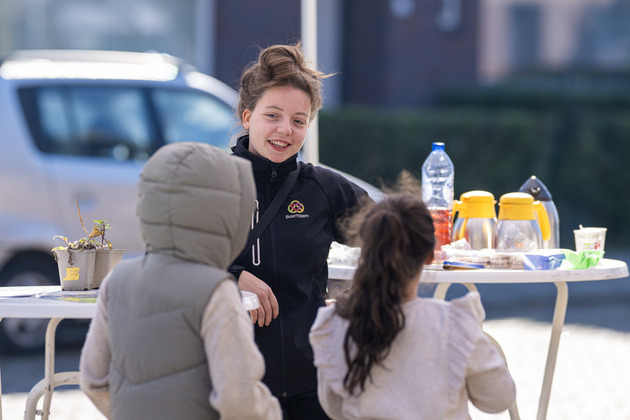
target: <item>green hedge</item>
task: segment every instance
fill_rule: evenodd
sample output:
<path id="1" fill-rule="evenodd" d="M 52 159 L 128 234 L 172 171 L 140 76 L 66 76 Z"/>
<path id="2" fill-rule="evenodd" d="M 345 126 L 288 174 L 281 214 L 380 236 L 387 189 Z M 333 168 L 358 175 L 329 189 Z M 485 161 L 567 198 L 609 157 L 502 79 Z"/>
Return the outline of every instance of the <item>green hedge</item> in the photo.
<path id="1" fill-rule="evenodd" d="M 542 111 L 557 110 L 564 111 L 571 108 L 586 109 L 617 109 L 630 107 L 630 90 L 626 86 L 602 88 L 597 90 L 589 89 L 585 90 L 569 87 L 562 89 L 536 85 L 524 86 L 507 85 L 489 88 L 460 88 L 446 89 L 440 92 L 435 99 L 435 105 L 439 107 L 469 106 L 498 109 L 512 108 Z"/>
<path id="2" fill-rule="evenodd" d="M 398 110 L 375 108 L 347 108 L 320 112 L 320 161 L 376 184 L 391 185 L 401 170 L 405 169 L 420 178 L 422 164 L 430 152 L 432 141 L 443 141 L 455 167 L 455 195 L 477 189 L 492 192 L 498 200 L 502 194 L 515 191 L 532 175 L 536 175 L 550 190 L 560 216 L 561 246 L 573 248 L 573 230 L 578 224 L 608 227 L 607 243 L 613 245 L 627 245 L 623 239 L 630 236 L 630 146 L 630 109 L 550 107 L 546 110 L 521 108 L 503 108 L 444 107 L 418 110 Z"/>

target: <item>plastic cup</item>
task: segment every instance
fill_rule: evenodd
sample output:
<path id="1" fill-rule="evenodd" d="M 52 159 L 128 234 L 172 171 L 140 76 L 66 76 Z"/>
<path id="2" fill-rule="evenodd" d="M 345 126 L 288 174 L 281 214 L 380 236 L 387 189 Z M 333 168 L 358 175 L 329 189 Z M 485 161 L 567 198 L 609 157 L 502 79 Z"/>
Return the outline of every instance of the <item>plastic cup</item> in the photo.
<path id="1" fill-rule="evenodd" d="M 582 227 L 579 229 L 574 230 L 576 250 L 576 252 L 580 252 L 588 250 L 604 251 L 606 233 L 607 229 L 598 227 Z"/>

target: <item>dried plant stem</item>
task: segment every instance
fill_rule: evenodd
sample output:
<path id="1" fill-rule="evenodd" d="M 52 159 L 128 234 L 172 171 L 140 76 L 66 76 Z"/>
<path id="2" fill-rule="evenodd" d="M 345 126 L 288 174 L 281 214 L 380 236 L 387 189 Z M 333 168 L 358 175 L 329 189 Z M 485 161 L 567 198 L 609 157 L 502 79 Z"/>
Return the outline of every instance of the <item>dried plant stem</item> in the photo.
<path id="1" fill-rule="evenodd" d="M 88 232 L 84 225 L 80 211 L 79 204 L 78 205 L 78 200 L 75 199 L 75 201 L 77 208 L 78 214 L 80 221 L 82 227 L 88 236 L 91 233 L 89 232 Z"/>

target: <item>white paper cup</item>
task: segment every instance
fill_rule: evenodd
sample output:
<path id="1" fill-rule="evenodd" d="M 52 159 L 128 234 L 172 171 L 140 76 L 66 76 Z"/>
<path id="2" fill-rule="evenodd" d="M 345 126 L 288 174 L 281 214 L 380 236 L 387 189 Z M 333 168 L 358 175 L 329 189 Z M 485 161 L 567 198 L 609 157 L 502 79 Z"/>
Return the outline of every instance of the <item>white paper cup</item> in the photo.
<path id="1" fill-rule="evenodd" d="M 607 228 L 591 227 L 584 227 L 579 229 L 574 230 L 576 250 L 576 252 L 581 252 L 587 250 L 591 250 L 604 251 L 605 240 Z"/>

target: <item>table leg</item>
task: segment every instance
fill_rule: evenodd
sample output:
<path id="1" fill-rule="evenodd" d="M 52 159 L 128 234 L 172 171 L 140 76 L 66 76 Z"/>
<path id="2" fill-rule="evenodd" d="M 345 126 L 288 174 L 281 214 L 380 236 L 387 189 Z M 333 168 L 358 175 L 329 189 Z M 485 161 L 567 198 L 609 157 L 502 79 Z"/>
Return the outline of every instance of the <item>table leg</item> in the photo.
<path id="1" fill-rule="evenodd" d="M 55 385 L 54 381 L 55 367 L 55 335 L 58 324 L 61 322 L 62 318 L 52 318 L 47 327 L 46 335 L 45 354 L 45 369 L 46 387 L 44 397 L 44 401 L 42 419 L 44 420 L 48 420 L 50 411 L 52 395 Z"/>
<path id="2" fill-rule="evenodd" d="M 553 317 L 552 329 L 548 353 L 539 403 L 537 416 L 537 420 L 542 420 L 546 419 L 547 411 L 550 398 L 551 389 L 559 345 L 560 338 L 565 318 L 568 300 L 568 288 L 566 282 L 555 282 L 557 293 Z"/>
<path id="3" fill-rule="evenodd" d="M 36 415 L 43 415 L 43 410 L 36 410 L 37 403 L 46 392 L 47 386 L 47 378 L 43 378 L 30 390 L 27 398 L 25 414 L 24 420 L 35 420 Z M 63 372 L 55 373 L 53 377 L 53 386 L 72 385 L 79 385 L 79 371 L 70 371 L 68 372 Z"/>
<path id="4" fill-rule="evenodd" d="M 451 283 L 438 283 L 434 292 L 434 298 L 444 300 L 447 292 L 451 285 Z"/>
<path id="5" fill-rule="evenodd" d="M 36 414 L 40 414 L 43 420 L 48 420 L 50 412 L 52 393 L 56 384 L 55 383 L 55 336 L 56 328 L 63 318 L 52 318 L 49 322 L 47 327 L 45 339 L 45 369 L 43 382 L 44 388 L 43 394 L 44 398 L 43 408 L 41 412 L 37 412 L 37 403 L 42 394 L 37 391 L 38 385 L 34 386 L 29 393 L 26 403 L 25 416 L 25 420 L 29 420 L 34 419 Z"/>
<path id="6" fill-rule="evenodd" d="M 444 300 L 447 292 L 449 288 L 451 285 L 451 283 L 438 283 L 434 292 L 434 298 Z M 464 286 L 470 291 L 474 291 L 477 292 L 478 290 L 475 285 L 476 284 L 470 283 L 460 283 Z"/>

